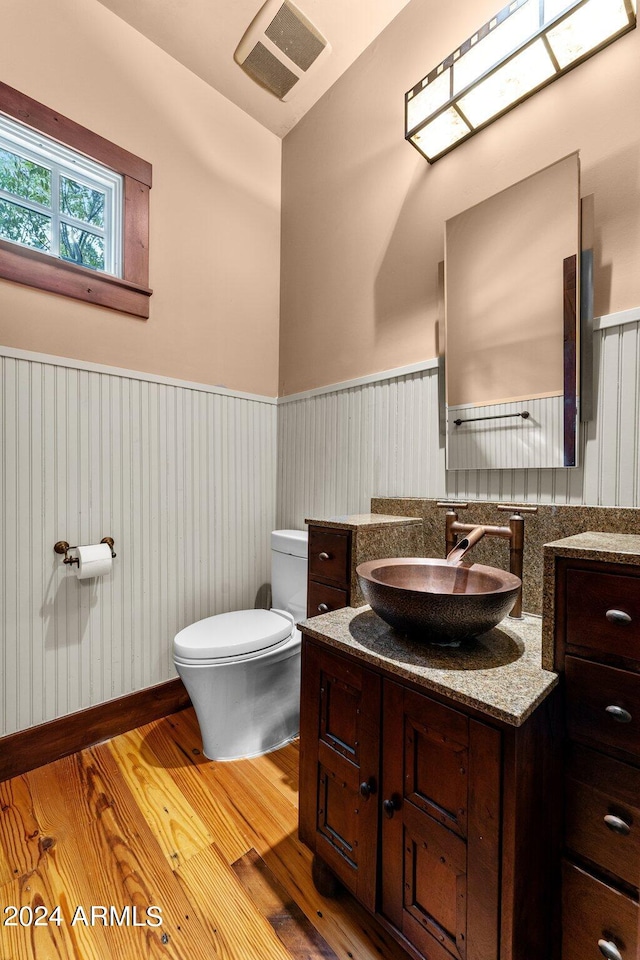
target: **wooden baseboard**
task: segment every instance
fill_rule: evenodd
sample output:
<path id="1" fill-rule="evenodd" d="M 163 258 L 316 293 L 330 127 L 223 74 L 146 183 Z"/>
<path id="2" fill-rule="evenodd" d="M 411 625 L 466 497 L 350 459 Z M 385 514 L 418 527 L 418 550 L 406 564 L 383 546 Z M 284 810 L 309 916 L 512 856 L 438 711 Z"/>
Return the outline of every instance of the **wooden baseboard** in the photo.
<path id="1" fill-rule="evenodd" d="M 190 700 L 182 682 L 179 677 L 165 682 L 15 733 L 0 739 L 0 781 L 11 778 L 139 726 L 180 710 L 190 705 Z"/>

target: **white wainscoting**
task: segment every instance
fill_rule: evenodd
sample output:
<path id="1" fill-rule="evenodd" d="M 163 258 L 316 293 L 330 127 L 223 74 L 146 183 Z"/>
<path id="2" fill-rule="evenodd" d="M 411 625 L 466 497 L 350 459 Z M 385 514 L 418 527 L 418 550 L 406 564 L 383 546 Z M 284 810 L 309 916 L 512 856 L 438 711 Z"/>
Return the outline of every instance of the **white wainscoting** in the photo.
<path id="1" fill-rule="evenodd" d="M 618 314 L 623 322 L 614 326 L 603 317 L 594 336 L 594 353 L 596 396 L 594 421 L 581 425 L 579 464 L 577 468 L 445 471 L 444 444 L 439 434 L 438 373 L 433 364 L 421 371 L 390 378 L 388 371 L 380 382 L 325 390 L 315 395 L 286 398 L 279 400 L 278 437 L 278 525 L 299 527 L 307 516 L 328 516 L 369 510 L 371 496 L 436 497 L 640 507 L 640 326 L 636 310 L 634 320 Z"/>
<path id="2" fill-rule="evenodd" d="M 475 469 L 487 469 L 487 464 L 499 462 L 508 469 L 531 469 L 534 465 L 547 468 L 564 463 L 564 397 L 559 396 L 481 405 L 467 404 L 447 407 L 448 434 L 447 439 L 447 463 L 456 468 Z M 509 416 L 509 420 L 483 419 Z M 525 410 L 529 416 L 523 419 L 518 415 Z M 465 421 L 458 425 L 454 422 L 459 419 Z"/>
<path id="3" fill-rule="evenodd" d="M 171 641 L 178 629 L 206 615 L 255 605 L 257 592 L 270 578 L 270 534 L 275 520 L 276 405 L 273 401 L 106 368 L 0 349 L 0 445 L 2 449 L 0 483 L 0 736 L 172 678 Z M 66 539 L 71 545 L 97 542 L 106 534 L 114 537 L 117 556 L 110 577 L 81 582 L 53 551 L 54 542 Z"/>
<path id="4" fill-rule="evenodd" d="M 306 518 L 368 512 L 372 496 L 398 495 L 401 489 L 404 496 L 430 496 L 435 489 L 444 490 L 439 479 L 444 476 L 444 448 L 439 434 L 437 371 L 431 367 L 421 372 L 278 403 L 278 523 L 285 527 L 300 527 Z"/>
<path id="5" fill-rule="evenodd" d="M 621 315 L 618 326 L 603 319 L 595 336 L 596 417 L 581 429 L 580 468 L 570 469 L 446 471 L 438 414 L 438 374 L 434 363 L 284 400 L 280 402 L 123 371 L 0 348 L 0 564 L 0 736 L 171 678 L 171 641 L 177 629 L 203 616 L 253 604 L 260 587 L 269 580 L 269 532 L 276 526 L 301 528 L 306 516 L 368 511 L 371 496 L 441 497 L 640 507 L 640 316 Z M 110 578 L 80 582 L 53 552 L 53 543 L 63 538 L 73 544 L 93 542 L 112 534 L 118 555 Z M 276 418 L 278 450 L 276 514 Z"/>

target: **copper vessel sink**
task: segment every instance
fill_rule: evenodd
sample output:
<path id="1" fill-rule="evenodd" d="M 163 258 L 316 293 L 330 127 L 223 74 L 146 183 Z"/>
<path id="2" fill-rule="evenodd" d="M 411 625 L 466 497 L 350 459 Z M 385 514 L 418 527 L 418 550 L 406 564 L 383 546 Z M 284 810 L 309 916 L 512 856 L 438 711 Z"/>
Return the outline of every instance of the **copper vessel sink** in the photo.
<path id="1" fill-rule="evenodd" d="M 512 610 L 522 581 L 511 573 L 481 564 L 462 566 L 438 559 L 412 558 L 391 558 L 369 561 L 358 565 L 356 570 L 363 594 L 374 611 L 394 628 L 424 642 L 456 644 L 463 640 L 480 635 L 494 627 Z"/>

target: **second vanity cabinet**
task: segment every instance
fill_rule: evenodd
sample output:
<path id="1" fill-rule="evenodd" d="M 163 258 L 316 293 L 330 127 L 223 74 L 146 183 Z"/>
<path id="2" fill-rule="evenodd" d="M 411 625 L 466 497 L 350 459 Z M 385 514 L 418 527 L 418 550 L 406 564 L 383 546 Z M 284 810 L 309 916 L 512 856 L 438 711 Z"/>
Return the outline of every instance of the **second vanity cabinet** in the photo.
<path id="1" fill-rule="evenodd" d="M 520 728 L 502 729 L 474 711 L 417 688 L 415 684 L 363 663 L 306 636 L 303 647 L 300 790 L 300 838 L 315 852 L 316 864 L 328 869 L 373 913 L 415 959 L 440 960 L 552 960 L 557 954 L 557 932 L 554 928 L 554 859 L 558 834 L 553 805 L 548 803 L 556 774 L 551 736 L 556 700 L 553 692 Z"/>
<path id="2" fill-rule="evenodd" d="M 423 556 L 423 527 L 420 518 L 392 516 L 381 514 L 359 514 L 337 518 L 305 519 L 309 527 L 308 563 L 307 616 L 312 617 L 349 606 L 357 607 L 365 604 L 356 573 L 356 567 L 362 562 L 387 556 Z"/>
<path id="3" fill-rule="evenodd" d="M 640 565 L 621 563 L 618 552 L 640 538 L 587 534 L 552 543 L 545 550 L 549 553 L 554 584 L 554 667 L 565 674 L 566 723 L 565 800 L 563 880 L 563 960 L 579 960 L 591 956 L 608 960 L 637 960 L 640 956 L 638 892 L 640 884 Z M 585 547 L 600 543 L 606 548 L 591 554 Z M 605 562 L 608 548 L 613 562 Z"/>
<path id="4" fill-rule="evenodd" d="M 307 615 L 312 616 L 347 606 L 350 602 L 350 578 L 352 535 L 350 530 L 342 530 L 311 524 L 309 528 L 308 563 Z"/>

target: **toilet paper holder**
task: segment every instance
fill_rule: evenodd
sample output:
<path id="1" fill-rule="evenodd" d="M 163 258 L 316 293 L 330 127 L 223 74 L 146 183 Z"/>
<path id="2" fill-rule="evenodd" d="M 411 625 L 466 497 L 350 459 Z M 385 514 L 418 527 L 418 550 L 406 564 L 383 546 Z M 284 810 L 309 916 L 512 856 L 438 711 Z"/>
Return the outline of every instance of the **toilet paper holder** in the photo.
<path id="1" fill-rule="evenodd" d="M 77 546 L 70 546 L 68 542 L 64 541 L 58 541 L 54 546 L 54 551 L 60 555 L 64 554 L 64 558 L 63 563 L 72 565 L 74 564 L 79 565 L 79 561 L 78 557 L 69 556 L 69 551 L 77 549 Z M 116 557 L 116 554 L 114 550 L 114 538 L 107 536 L 101 539 L 100 543 L 106 544 L 110 547 L 112 559 Z"/>

